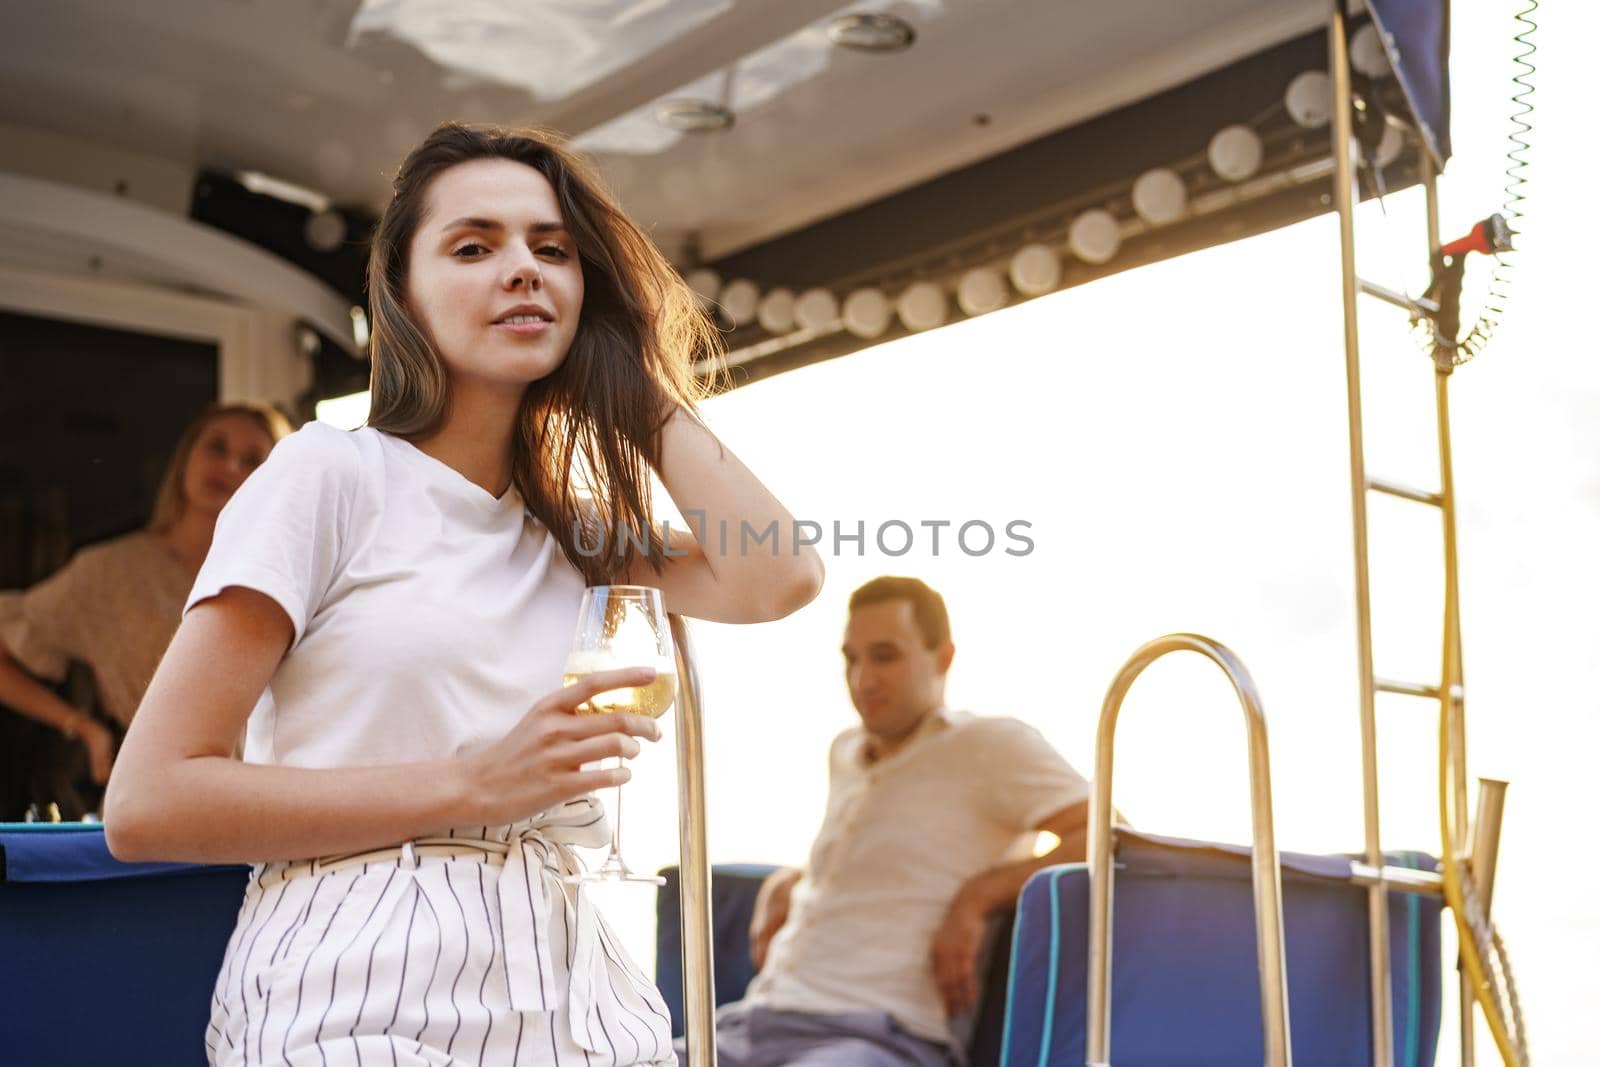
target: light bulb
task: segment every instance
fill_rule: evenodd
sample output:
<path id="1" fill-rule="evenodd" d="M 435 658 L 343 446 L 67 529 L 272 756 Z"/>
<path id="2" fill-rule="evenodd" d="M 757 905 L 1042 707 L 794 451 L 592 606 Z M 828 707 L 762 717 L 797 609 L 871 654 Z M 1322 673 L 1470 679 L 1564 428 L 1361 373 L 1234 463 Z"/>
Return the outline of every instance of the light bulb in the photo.
<path id="1" fill-rule="evenodd" d="M 1240 182 L 1256 174 L 1262 164 L 1264 151 L 1261 139 L 1254 131 L 1244 125 L 1230 125 L 1218 131 L 1209 142 L 1207 153 L 1209 164 L 1218 176 L 1230 182 Z"/>
<path id="2" fill-rule="evenodd" d="M 1144 220 L 1152 225 L 1161 225 L 1175 221 L 1184 214 L 1187 204 L 1187 193 L 1181 178 L 1172 170 L 1165 168 L 1157 168 L 1146 172 L 1136 180 L 1132 189 L 1132 200 L 1135 210 Z"/>
<path id="3" fill-rule="evenodd" d="M 760 301 L 757 312 L 757 319 L 762 328 L 773 334 L 786 334 L 795 328 L 795 294 L 789 289 L 780 287 L 769 291 Z"/>
<path id="4" fill-rule="evenodd" d="M 735 326 L 746 326 L 755 320 L 761 295 L 759 288 L 754 282 L 748 279 L 734 279 L 724 286 L 718 298 L 718 302 Z"/>
<path id="5" fill-rule="evenodd" d="M 1110 213 L 1102 209 L 1091 209 L 1078 216 L 1069 229 L 1069 248 L 1079 259 L 1092 264 L 1103 264 L 1115 256 L 1120 247 L 1121 235 L 1117 221 Z"/>
<path id="6" fill-rule="evenodd" d="M 709 268 L 698 268 L 685 276 L 685 281 L 694 292 L 704 301 L 711 301 L 715 299 L 721 287 L 722 282 L 719 273 Z"/>
<path id="7" fill-rule="evenodd" d="M 889 327 L 893 309 L 886 295 L 878 288 L 864 288 L 852 292 L 843 303 L 842 318 L 846 329 L 856 336 L 869 339 L 881 336 Z"/>
<path id="8" fill-rule="evenodd" d="M 1008 298 L 1006 283 L 998 271 L 988 267 L 980 267 L 968 271 L 960 280 L 957 290 L 957 303 L 967 316 L 978 316 L 998 309 L 1004 306 Z"/>
<path id="9" fill-rule="evenodd" d="M 1325 72 L 1318 70 L 1310 70 L 1297 75 L 1290 83 L 1285 92 L 1284 104 L 1293 121 L 1305 128 L 1318 128 L 1328 123 L 1332 109 L 1332 92 L 1331 81 Z"/>
<path id="10" fill-rule="evenodd" d="M 1373 23 L 1368 23 L 1355 32 L 1352 38 L 1350 48 L 1350 58 L 1353 67 L 1362 74 L 1375 79 L 1388 77 L 1392 73 L 1387 55 L 1377 28 Z"/>
<path id="11" fill-rule="evenodd" d="M 1009 274 L 1012 283 L 1019 292 L 1029 296 L 1037 296 L 1054 290 L 1060 283 L 1062 268 L 1059 257 L 1055 251 L 1046 245 L 1035 243 L 1023 247 L 1013 256 L 1009 265 Z"/>
<path id="12" fill-rule="evenodd" d="M 941 287 L 931 282 L 920 282 L 914 284 L 902 293 L 897 303 L 897 312 L 901 320 L 908 329 L 915 331 L 927 330 L 943 324 L 948 312 L 946 295 Z"/>
<path id="13" fill-rule="evenodd" d="M 1399 157 L 1404 147 L 1405 135 L 1401 128 L 1392 122 L 1386 122 L 1384 131 L 1374 153 L 1376 165 L 1380 168 L 1386 167 Z"/>
<path id="14" fill-rule="evenodd" d="M 803 329 L 818 331 L 835 326 L 839 316 L 839 307 L 837 299 L 831 291 L 821 288 L 813 288 L 801 294 L 795 303 L 794 316 L 797 323 Z"/>

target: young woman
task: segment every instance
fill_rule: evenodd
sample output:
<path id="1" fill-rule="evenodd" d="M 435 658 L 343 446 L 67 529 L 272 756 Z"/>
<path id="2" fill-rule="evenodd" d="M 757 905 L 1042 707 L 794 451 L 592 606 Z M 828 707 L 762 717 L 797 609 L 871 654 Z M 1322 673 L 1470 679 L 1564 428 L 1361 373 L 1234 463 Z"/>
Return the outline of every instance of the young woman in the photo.
<path id="1" fill-rule="evenodd" d="M 290 428 L 277 411 L 243 403 L 210 407 L 184 429 L 162 479 L 151 519 L 146 528 L 84 549 L 53 575 L 23 593 L 0 595 L 0 705 L 55 728 L 84 746 L 93 781 L 104 785 L 110 774 L 115 740 L 111 729 L 66 702 L 35 678 L 60 681 L 72 660 L 86 663 L 94 675 L 99 705 L 120 728 L 127 729 L 147 684 L 179 623 L 184 601 L 209 547 L 218 515 L 235 491 Z"/>
<path id="2" fill-rule="evenodd" d="M 402 164 L 369 261 L 374 399 L 368 428 L 346 434 L 314 423 L 287 439 L 230 506 L 111 781 L 105 833 L 118 857 L 256 863 L 217 985 L 207 1043 L 214 1064 L 674 1064 L 661 999 L 581 895 L 561 881 L 578 867 L 571 845 L 602 842 L 603 815 L 591 791 L 627 780 L 627 769 L 582 769 L 660 736 L 654 721 L 629 715 L 576 716 L 574 709 L 603 689 L 647 683 L 651 670 L 612 671 L 560 689 L 561 670 L 585 584 L 632 582 L 660 586 L 669 611 L 735 623 L 777 619 L 810 601 L 821 584 L 820 558 L 792 542 L 793 517 L 690 413 L 692 360 L 708 354 L 715 339 L 685 285 L 577 160 L 548 135 L 450 124 L 438 129 Z M 680 511 L 781 532 L 776 552 L 725 555 L 684 535 L 665 546 L 651 530 L 649 471 L 654 468 Z M 234 736 L 249 721 L 244 763 L 227 760 Z"/>

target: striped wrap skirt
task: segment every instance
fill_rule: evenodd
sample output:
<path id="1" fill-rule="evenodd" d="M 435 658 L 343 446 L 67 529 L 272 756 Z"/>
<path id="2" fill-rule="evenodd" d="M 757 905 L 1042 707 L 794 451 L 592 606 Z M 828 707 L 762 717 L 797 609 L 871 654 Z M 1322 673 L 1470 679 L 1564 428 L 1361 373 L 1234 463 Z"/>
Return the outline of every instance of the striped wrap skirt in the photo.
<path id="1" fill-rule="evenodd" d="M 583 889 L 561 879 L 581 869 L 572 847 L 601 847 L 609 834 L 603 807 L 587 796 L 524 823 L 451 831 L 451 841 L 317 861 L 266 863 L 255 867 L 214 990 L 206 1047 L 213 1067 L 491 1065 L 586 1067 L 675 1065 L 667 1009 L 654 985 L 627 956 Z"/>

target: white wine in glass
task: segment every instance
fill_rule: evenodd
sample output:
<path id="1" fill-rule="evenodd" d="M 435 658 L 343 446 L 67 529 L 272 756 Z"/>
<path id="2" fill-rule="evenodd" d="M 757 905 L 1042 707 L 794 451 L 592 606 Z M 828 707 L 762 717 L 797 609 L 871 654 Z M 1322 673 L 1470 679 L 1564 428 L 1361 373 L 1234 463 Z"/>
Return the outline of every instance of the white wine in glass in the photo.
<path id="1" fill-rule="evenodd" d="M 619 669 L 649 667 L 657 671 L 654 681 L 642 686 L 617 688 L 596 694 L 577 709 L 579 714 L 632 713 L 660 719 L 670 708 L 676 699 L 677 675 L 671 633 L 658 588 L 639 586 L 614 585 L 587 588 L 580 607 L 576 633 L 563 672 L 563 685 L 570 685 L 593 673 Z M 569 881 L 625 881 L 664 884 L 660 877 L 632 873 L 620 854 L 622 786 L 618 784 L 609 855 L 597 869 L 569 877 Z"/>
<path id="2" fill-rule="evenodd" d="M 591 674 L 626 667 L 653 666 L 657 672 L 655 680 L 645 686 L 620 688 L 599 693 L 577 709 L 579 714 L 630 713 L 659 719 L 669 710 L 675 701 L 677 686 L 676 664 L 670 659 L 641 663 L 634 659 L 622 660 L 603 652 L 573 652 L 567 657 L 563 675 L 563 686 L 571 685 Z"/>

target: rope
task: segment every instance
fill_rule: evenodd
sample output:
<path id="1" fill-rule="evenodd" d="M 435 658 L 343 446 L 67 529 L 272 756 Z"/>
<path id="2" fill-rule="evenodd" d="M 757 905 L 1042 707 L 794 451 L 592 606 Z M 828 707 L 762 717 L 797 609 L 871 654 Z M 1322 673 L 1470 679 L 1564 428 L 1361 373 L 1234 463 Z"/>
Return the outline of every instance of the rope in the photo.
<path id="1" fill-rule="evenodd" d="M 1450 710 L 1452 702 L 1448 696 L 1440 700 L 1439 757 L 1439 806 L 1442 847 L 1442 883 L 1445 900 L 1456 920 L 1461 963 L 1506 1067 L 1528 1067 L 1524 1021 L 1504 945 L 1484 912 L 1471 878 L 1465 878 L 1456 851 L 1453 831 L 1456 813 L 1452 805 L 1453 781 L 1451 757 L 1452 728 Z M 1504 1004 L 1509 1001 L 1513 1032 L 1507 1028 Z M 1470 1004 L 1462 1004 L 1462 1013 L 1470 1013 Z M 1485 957 L 1496 966 L 1485 967 Z"/>
<path id="2" fill-rule="evenodd" d="M 1527 1036 L 1520 1000 L 1507 949 L 1499 931 L 1484 909 L 1474 880 L 1468 876 L 1461 882 L 1462 913 L 1471 931 L 1478 957 L 1487 962 L 1484 973 L 1488 994 L 1501 1009 L 1502 1019 L 1506 1018 L 1509 1009 L 1510 1035 L 1522 1065 L 1528 1062 Z"/>

